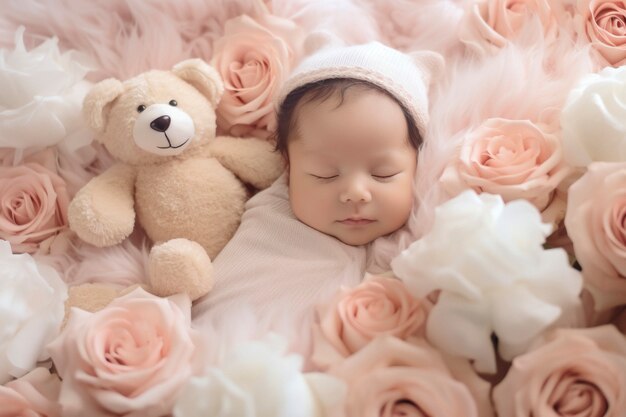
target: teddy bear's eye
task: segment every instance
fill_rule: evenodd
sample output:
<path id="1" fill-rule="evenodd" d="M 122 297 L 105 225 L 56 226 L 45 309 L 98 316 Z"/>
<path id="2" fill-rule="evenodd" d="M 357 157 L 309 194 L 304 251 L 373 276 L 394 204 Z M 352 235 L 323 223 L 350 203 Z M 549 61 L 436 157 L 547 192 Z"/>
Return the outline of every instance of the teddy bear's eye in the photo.
<path id="1" fill-rule="evenodd" d="M 146 106 L 142 104 L 143 105 L 139 105 L 137 108 L 137 111 L 140 113 L 144 111 L 146 108 Z"/>
<path id="2" fill-rule="evenodd" d="M 177 106 L 177 104 L 178 104 L 176 100 L 170 100 L 169 103 L 169 105 L 173 106 Z"/>

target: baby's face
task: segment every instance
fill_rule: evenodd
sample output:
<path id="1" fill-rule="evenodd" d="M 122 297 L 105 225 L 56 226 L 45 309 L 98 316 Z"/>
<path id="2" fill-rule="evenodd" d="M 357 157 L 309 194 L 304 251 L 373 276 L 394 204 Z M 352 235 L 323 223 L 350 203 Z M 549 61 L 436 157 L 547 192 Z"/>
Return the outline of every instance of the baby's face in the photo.
<path id="1" fill-rule="evenodd" d="M 407 124 L 401 108 L 394 100 L 380 92 L 358 89 L 346 91 L 343 103 L 338 107 L 340 97 L 333 97 L 321 102 L 306 103 L 300 107 L 297 118 L 298 136 L 288 144 L 289 162 L 289 190 L 292 209 L 298 219 L 312 228 L 335 237 L 348 245 L 363 245 L 402 227 L 407 220 L 413 206 L 413 182 L 416 166 L 416 152 L 408 142 Z"/>

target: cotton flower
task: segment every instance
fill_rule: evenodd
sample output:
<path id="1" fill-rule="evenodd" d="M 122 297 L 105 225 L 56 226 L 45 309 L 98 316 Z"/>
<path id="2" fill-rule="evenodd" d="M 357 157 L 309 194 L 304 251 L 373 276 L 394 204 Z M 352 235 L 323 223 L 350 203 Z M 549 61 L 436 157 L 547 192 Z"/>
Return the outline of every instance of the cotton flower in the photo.
<path id="1" fill-rule="evenodd" d="M 320 374 L 303 374 L 301 370 L 303 362 L 301 356 L 285 353 L 286 343 L 278 337 L 272 335 L 263 341 L 254 341 L 241 345 L 232 352 L 219 367 L 210 369 L 205 376 L 192 378 L 182 392 L 174 409 L 174 417 L 313 417 L 325 415 L 324 408 L 326 404 L 338 403 L 345 389 L 342 383 L 332 377 Z M 328 395 L 321 395 L 320 400 L 318 388 L 322 389 Z"/>
<path id="2" fill-rule="evenodd" d="M 447 353 L 473 359 L 475 368 L 481 372 L 496 372 L 495 355 L 491 340 L 492 332 L 498 337 L 498 351 L 504 359 L 509 360 L 523 352 L 536 336 L 558 320 L 569 320 L 579 306 L 578 296 L 582 287 L 582 279 L 579 272 L 570 267 L 566 253 L 560 249 L 544 250 L 542 246 L 552 227 L 543 223 L 537 209 L 525 200 L 519 200 L 504 205 L 501 197 L 484 193 L 479 196 L 473 191 L 467 191 L 437 208 L 432 230 L 391 262 L 394 273 L 403 280 L 414 295 L 421 298 L 436 290 L 441 290 L 438 301 L 429 314 L 426 332 L 427 339 Z"/>
<path id="3" fill-rule="evenodd" d="M 58 334 L 64 315 L 64 303 L 67 297 L 66 285 L 52 268 L 37 264 L 29 254 L 12 255 L 10 244 L 6 241 L 0 239 L 0 383 L 5 383 L 13 377 L 21 377 L 35 367 L 37 362 L 45 360 L 49 357 L 44 347 Z"/>
<path id="4" fill-rule="evenodd" d="M 577 167 L 585 167 L 594 161 L 615 162 L 626 162 L 626 108 L 624 104 L 626 100 L 626 67 L 614 68 L 608 67 L 596 74 L 590 74 L 580 80 L 578 84 L 570 93 L 561 114 L 561 123 L 563 130 L 563 141 L 565 159 L 570 164 Z"/>
<path id="5" fill-rule="evenodd" d="M 48 39 L 33 49 L 27 51 L 23 41 L 24 30 L 22 26 L 15 34 L 15 50 L 0 49 L 0 124 L 2 128 L 0 135 L 0 147 L 8 147 L 22 149 L 32 147 L 45 147 L 63 142 L 72 151 L 89 143 L 91 138 L 82 121 L 82 101 L 91 84 L 83 80 L 89 69 L 78 61 L 76 54 L 72 52 L 60 53 L 56 39 Z"/>

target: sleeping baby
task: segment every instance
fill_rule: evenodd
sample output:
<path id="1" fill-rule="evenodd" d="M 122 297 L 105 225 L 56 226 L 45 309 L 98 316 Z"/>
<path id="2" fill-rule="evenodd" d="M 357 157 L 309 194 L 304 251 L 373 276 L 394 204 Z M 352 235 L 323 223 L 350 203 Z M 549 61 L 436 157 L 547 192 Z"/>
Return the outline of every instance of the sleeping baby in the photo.
<path id="1" fill-rule="evenodd" d="M 311 325 L 315 317 L 315 306 L 328 301 L 341 286 L 355 286 L 362 280 L 366 267 L 366 245 L 403 227 L 414 205 L 413 187 L 418 153 L 428 120 L 428 83 L 441 58 L 436 54 L 425 52 L 408 55 L 375 42 L 363 45 L 323 49 L 305 59 L 288 80 L 278 99 L 277 151 L 281 152 L 287 163 L 286 172 L 270 187 L 248 200 L 239 230 L 214 261 L 215 288 L 194 306 L 194 325 L 215 335 L 213 342 L 225 350 L 242 338 L 254 338 L 272 331 L 284 335 L 290 343 L 290 350 L 308 356 L 311 346 Z"/>

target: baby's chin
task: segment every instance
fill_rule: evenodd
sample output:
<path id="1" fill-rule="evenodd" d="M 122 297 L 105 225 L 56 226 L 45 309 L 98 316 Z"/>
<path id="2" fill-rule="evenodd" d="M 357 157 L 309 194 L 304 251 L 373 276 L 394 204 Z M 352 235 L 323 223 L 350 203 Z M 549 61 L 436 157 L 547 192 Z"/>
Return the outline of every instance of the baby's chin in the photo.
<path id="1" fill-rule="evenodd" d="M 366 245 L 372 242 L 378 238 L 385 235 L 374 231 L 364 231 L 360 233 L 359 232 L 330 233 L 326 233 L 332 236 L 339 240 L 343 243 L 352 246 L 361 246 Z"/>
<path id="2" fill-rule="evenodd" d="M 361 246 L 366 245 L 372 242 L 380 236 L 369 237 L 365 238 L 357 237 L 333 236 L 342 242 L 343 243 L 352 246 Z"/>

